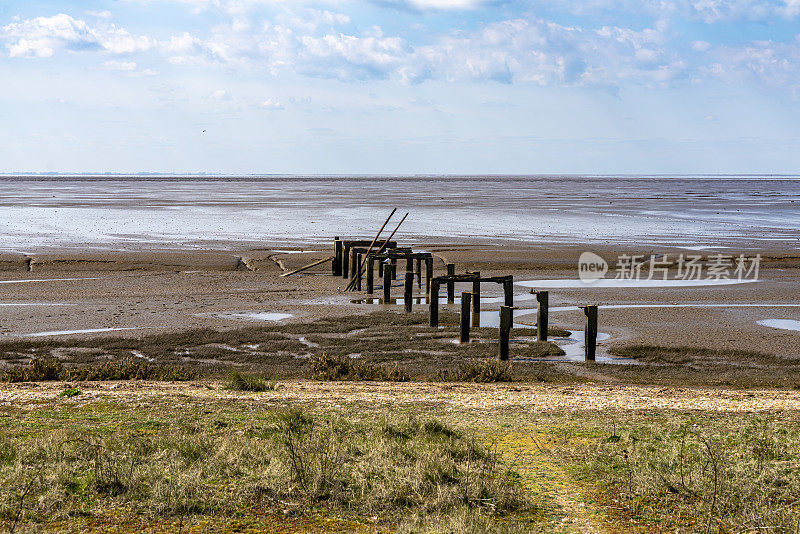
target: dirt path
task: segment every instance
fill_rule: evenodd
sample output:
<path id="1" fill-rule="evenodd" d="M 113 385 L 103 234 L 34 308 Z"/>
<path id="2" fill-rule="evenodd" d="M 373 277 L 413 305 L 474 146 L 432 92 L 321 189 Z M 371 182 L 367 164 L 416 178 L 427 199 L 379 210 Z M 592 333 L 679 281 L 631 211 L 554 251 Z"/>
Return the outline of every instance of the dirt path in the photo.
<path id="1" fill-rule="evenodd" d="M 90 382 L 77 384 L 83 392 L 80 402 L 90 402 L 97 399 L 127 401 L 159 397 L 179 397 L 183 400 L 204 400 L 245 399 L 253 402 L 282 403 L 311 403 L 321 406 L 338 406 L 346 404 L 365 404 L 375 408 L 402 406 L 428 406 L 446 409 L 477 410 L 513 409 L 529 412 L 612 410 L 694 410 L 724 412 L 800 411 L 800 390 L 743 390 L 708 388 L 678 388 L 650 386 L 595 385 L 481 384 L 411 382 L 407 383 L 341 382 L 288 381 L 280 383 L 277 390 L 263 393 L 239 393 L 225 390 L 219 382 L 190 382 L 182 383 L 131 381 L 127 382 Z M 33 384 L 0 384 L 0 404 L 23 407 L 32 402 L 52 400 L 66 386 L 60 382 L 44 382 Z"/>

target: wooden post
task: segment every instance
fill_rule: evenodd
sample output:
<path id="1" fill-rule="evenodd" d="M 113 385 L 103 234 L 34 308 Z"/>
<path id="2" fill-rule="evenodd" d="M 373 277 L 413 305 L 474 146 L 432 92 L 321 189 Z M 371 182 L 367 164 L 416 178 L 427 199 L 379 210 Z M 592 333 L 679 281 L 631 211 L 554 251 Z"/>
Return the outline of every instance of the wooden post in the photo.
<path id="1" fill-rule="evenodd" d="M 392 257 L 390 261 L 391 263 L 393 280 L 395 280 L 397 276 L 397 258 L 393 257 Z"/>
<path id="2" fill-rule="evenodd" d="M 332 276 L 341 276 L 341 271 L 342 267 L 341 265 L 343 248 L 341 239 L 337 235 L 334 240 L 334 259 L 332 263 Z"/>
<path id="3" fill-rule="evenodd" d="M 499 329 L 499 358 L 501 361 L 505 361 L 509 359 L 510 349 L 509 350 L 510 340 L 510 333 L 513 322 L 513 307 L 507 306 L 500 306 Z"/>
<path id="4" fill-rule="evenodd" d="M 367 271 L 366 275 L 367 281 L 367 294 L 374 294 L 374 257 L 370 255 L 367 261 Z"/>
<path id="5" fill-rule="evenodd" d="M 472 294 L 473 316 L 473 327 L 480 327 L 480 280 L 473 280 L 472 287 Z M 480 277 L 480 272 L 474 272 L 470 274 Z"/>
<path id="6" fill-rule="evenodd" d="M 414 275 L 413 271 L 407 271 L 405 274 L 404 299 L 405 312 L 409 314 L 412 310 L 413 302 L 413 289 Z"/>
<path id="7" fill-rule="evenodd" d="M 455 283 L 452 281 L 447 281 L 447 303 L 450 304 L 454 303 L 455 295 Z M 455 275 L 455 264 L 446 264 L 447 274 L 449 276 Z"/>
<path id="8" fill-rule="evenodd" d="M 413 257 L 409 254 L 406 258 L 406 272 L 414 272 L 414 264 Z"/>
<path id="9" fill-rule="evenodd" d="M 378 275 L 379 277 L 383 277 L 384 265 L 385 265 L 383 260 L 380 260 L 378 266 Z"/>
<path id="10" fill-rule="evenodd" d="M 362 264 L 362 253 L 358 253 L 356 259 L 356 270 L 352 272 L 356 278 L 356 290 L 361 292 L 362 288 L 362 275 L 359 269 Z"/>
<path id="11" fill-rule="evenodd" d="M 538 341 L 547 341 L 548 335 L 549 303 L 549 295 L 548 291 L 536 291 L 538 305 L 537 330 L 537 337 Z"/>
<path id="12" fill-rule="evenodd" d="M 358 267 L 357 258 L 357 254 L 354 246 L 350 252 L 351 252 L 349 260 L 350 261 L 349 276 L 356 276 Z"/>
<path id="13" fill-rule="evenodd" d="M 438 307 L 439 289 L 439 282 L 435 280 L 431 280 L 430 285 L 429 303 L 430 311 L 430 321 L 429 323 L 431 327 L 438 327 L 439 323 Z"/>
<path id="14" fill-rule="evenodd" d="M 346 279 L 349 278 L 349 261 L 350 245 L 345 243 L 344 247 L 342 259 L 342 267 L 341 271 L 342 273 L 342 277 Z"/>
<path id="15" fill-rule="evenodd" d="M 391 267 L 388 265 L 384 268 L 383 277 L 383 304 L 390 304 L 391 297 L 392 271 Z"/>
<path id="16" fill-rule="evenodd" d="M 419 255 L 416 259 L 416 272 L 418 289 L 421 289 L 422 283 L 421 257 L 420 259 Z"/>
<path id="17" fill-rule="evenodd" d="M 460 343 L 469 343 L 471 315 L 471 300 L 472 294 L 468 292 L 461 292 L 461 305 L 460 328 Z"/>
<path id="18" fill-rule="evenodd" d="M 597 329 L 597 321 L 598 305 L 589 305 L 584 307 L 584 312 L 586 316 L 585 339 L 585 361 L 595 361 L 596 351 Z"/>
<path id="19" fill-rule="evenodd" d="M 431 280 L 433 276 L 433 261 L 434 263 L 433 257 L 428 257 L 425 262 L 426 264 L 426 293 L 430 294 L 431 290 Z"/>
<path id="20" fill-rule="evenodd" d="M 513 307 L 514 303 L 513 294 L 513 279 L 503 281 L 503 285 L 505 306 Z"/>

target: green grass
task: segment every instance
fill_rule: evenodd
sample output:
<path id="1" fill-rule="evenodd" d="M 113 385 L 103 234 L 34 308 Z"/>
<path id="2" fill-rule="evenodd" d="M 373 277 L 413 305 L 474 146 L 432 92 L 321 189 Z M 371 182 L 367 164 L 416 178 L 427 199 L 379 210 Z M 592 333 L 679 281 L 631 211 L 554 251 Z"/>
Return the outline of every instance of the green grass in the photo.
<path id="1" fill-rule="evenodd" d="M 233 371 L 225 385 L 226 389 L 234 391 L 242 391 L 257 392 L 274 391 L 278 386 L 277 382 L 273 380 L 268 381 L 261 377 L 253 375 L 241 373 L 237 371 Z"/>
<path id="2" fill-rule="evenodd" d="M 66 387 L 59 395 L 59 397 L 70 398 L 77 396 L 78 396 L 82 393 L 80 389 L 73 387 Z"/>
<path id="3" fill-rule="evenodd" d="M 353 523 L 349 526 L 372 525 L 395 531 L 504 532 L 524 523 L 531 507 L 513 476 L 495 454 L 469 435 L 430 417 L 394 416 L 363 421 L 296 408 L 251 410 L 242 418 L 241 405 L 205 404 L 202 409 L 142 403 L 125 406 L 101 404 L 70 412 L 56 408 L 24 412 L 0 427 L 0 530 L 82 530 L 102 518 L 119 530 L 142 530 L 158 525 L 186 526 L 207 523 L 205 529 L 234 522 L 244 529 L 261 524 L 325 517 Z M 455 531 L 447 525 L 461 525 Z"/>

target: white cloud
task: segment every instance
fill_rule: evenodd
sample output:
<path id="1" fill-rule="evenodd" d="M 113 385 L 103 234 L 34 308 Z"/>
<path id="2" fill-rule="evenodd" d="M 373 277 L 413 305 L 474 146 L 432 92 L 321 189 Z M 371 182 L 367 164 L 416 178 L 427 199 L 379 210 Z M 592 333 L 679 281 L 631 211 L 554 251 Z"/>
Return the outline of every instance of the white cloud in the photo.
<path id="1" fill-rule="evenodd" d="M 693 41 L 690 45 L 693 50 L 700 52 L 704 52 L 708 50 L 712 47 L 711 43 L 704 41 Z"/>
<path id="2" fill-rule="evenodd" d="M 269 98 L 259 104 L 261 108 L 269 110 L 279 110 L 284 109 L 284 106 L 277 101 Z"/>
<path id="3" fill-rule="evenodd" d="M 104 11 L 87 11 L 86 14 L 92 16 L 102 19 L 111 19 L 113 16 L 111 12 L 107 10 L 102 10 Z"/>
<path id="4" fill-rule="evenodd" d="M 217 100 L 224 101 L 228 101 L 232 100 L 232 98 L 230 94 L 225 90 L 220 90 L 213 92 L 210 96 L 210 98 Z"/>
<path id="5" fill-rule="evenodd" d="M 786 0 L 785 4 L 783 8 L 783 14 L 785 18 L 791 19 L 797 17 L 800 12 L 800 0 Z"/>
<path id="6" fill-rule="evenodd" d="M 118 72 L 128 77 L 148 77 L 160 74 L 156 71 L 151 69 L 140 69 L 135 61 L 117 61 L 111 60 L 103 63 L 103 68 L 110 71 Z"/>
<path id="7" fill-rule="evenodd" d="M 104 67 L 109 70 L 119 71 L 124 72 L 132 72 L 137 70 L 137 64 L 134 62 L 108 61 L 104 62 Z"/>
<path id="8" fill-rule="evenodd" d="M 487 0 L 372 0 L 376 4 L 405 8 L 409 8 L 417 10 L 465 10 L 474 9 L 488 3 Z"/>
<path id="9" fill-rule="evenodd" d="M 62 13 L 51 17 L 41 17 L 12 23 L 2 28 L 2 35 L 7 42 L 10 57 L 37 57 L 44 58 L 51 57 L 59 50 L 66 50 L 75 52 L 90 51 L 103 51 L 114 54 L 125 54 L 148 50 L 154 46 L 155 41 L 147 37 L 132 35 L 127 31 L 112 24 L 92 27 L 83 21 Z"/>

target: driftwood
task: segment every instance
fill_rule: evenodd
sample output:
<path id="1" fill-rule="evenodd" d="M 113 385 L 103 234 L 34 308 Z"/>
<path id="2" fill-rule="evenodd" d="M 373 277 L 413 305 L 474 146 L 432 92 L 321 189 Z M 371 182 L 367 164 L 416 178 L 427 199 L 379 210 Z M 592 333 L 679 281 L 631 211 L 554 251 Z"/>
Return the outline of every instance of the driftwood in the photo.
<path id="1" fill-rule="evenodd" d="M 313 267 L 334 259 L 335 256 L 330 256 L 330 257 L 320 260 L 290 272 L 286 273 L 280 275 L 280 277 L 284 277 L 299 273 Z"/>

